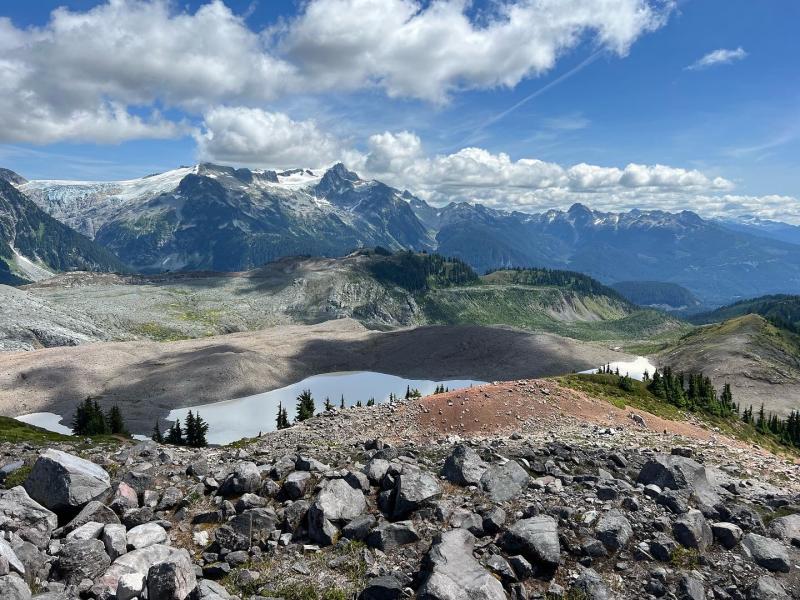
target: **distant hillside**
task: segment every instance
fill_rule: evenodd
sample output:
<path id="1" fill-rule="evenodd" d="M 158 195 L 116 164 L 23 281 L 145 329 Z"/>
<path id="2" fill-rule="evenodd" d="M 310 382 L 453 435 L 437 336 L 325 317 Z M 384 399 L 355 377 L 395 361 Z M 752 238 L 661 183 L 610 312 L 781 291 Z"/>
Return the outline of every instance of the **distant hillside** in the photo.
<path id="1" fill-rule="evenodd" d="M 49 276 L 52 272 L 76 270 L 124 271 L 125 267 L 112 253 L 48 215 L 38 207 L 5 178 L 0 177 L 0 283 L 15 285 Z"/>
<path id="2" fill-rule="evenodd" d="M 288 323 L 313 323 L 342 318 L 354 318 L 370 328 L 385 329 L 432 324 L 463 324 L 504 325 L 592 340 L 641 340 L 667 332 L 675 334 L 688 329 L 688 325 L 659 312 L 640 310 L 609 289 L 590 278 L 572 273 L 537 270 L 499 271 L 480 277 L 463 262 L 425 253 L 389 253 L 384 250 L 362 250 L 340 259 L 300 257 L 282 259 L 255 270 L 237 273 L 175 273 L 145 276 L 123 276 L 87 273 L 62 275 L 24 288 L 30 309 L 25 311 L 25 298 L 15 297 L 17 314 L 27 314 L 38 330 L 47 329 L 41 303 L 52 308 L 53 314 L 73 316 L 76 321 L 65 324 L 73 332 L 91 332 L 94 325 L 104 332 L 104 339 L 152 339 L 166 341 L 258 329 Z"/>
<path id="3" fill-rule="evenodd" d="M 636 305 L 657 308 L 665 310 L 686 310 L 699 306 L 700 302 L 692 292 L 684 287 L 674 283 L 654 281 L 624 281 L 612 284 L 611 287 L 628 300 Z"/>
<path id="4" fill-rule="evenodd" d="M 710 376 L 718 388 L 727 382 L 732 384 L 734 396 L 743 409 L 751 404 L 758 408 L 763 401 L 767 410 L 784 415 L 800 407 L 800 336 L 775 326 L 759 315 L 747 314 L 723 322 L 700 327 L 687 334 L 674 344 L 659 353 L 656 359 L 657 365 L 671 365 L 676 369 L 688 372 L 703 372 Z"/>
<path id="5" fill-rule="evenodd" d="M 745 300 L 705 313 L 693 316 L 690 320 L 694 323 L 701 324 L 714 323 L 741 316 L 751 314 L 760 315 L 777 327 L 785 329 L 800 334 L 800 296 L 794 295 L 772 295 Z"/>

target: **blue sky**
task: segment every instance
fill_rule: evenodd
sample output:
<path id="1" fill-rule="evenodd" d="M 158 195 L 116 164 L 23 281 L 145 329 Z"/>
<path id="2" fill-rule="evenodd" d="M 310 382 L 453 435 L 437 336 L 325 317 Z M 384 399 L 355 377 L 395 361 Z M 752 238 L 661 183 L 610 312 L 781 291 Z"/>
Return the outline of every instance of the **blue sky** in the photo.
<path id="1" fill-rule="evenodd" d="M 188 47 L 207 30 L 199 15 L 210 7 L 206 1 L 164 3 L 138 0 L 39 2 L 0 4 L 0 50 L 10 46 L 13 73 L 32 72 L 32 77 L 4 77 L 8 102 L 0 105 L 0 118 L 13 126 L 0 133 L 0 164 L 31 178 L 117 179 L 134 177 L 204 160 L 259 167 L 324 166 L 339 159 L 358 171 L 410 189 L 432 201 L 474 200 L 505 208 L 533 210 L 580 201 L 606 209 L 640 207 L 688 208 L 709 214 L 735 216 L 748 213 L 795 222 L 800 221 L 800 68 L 799 3 L 793 1 L 689 0 L 672 5 L 660 0 L 609 0 L 619 18 L 598 14 L 572 23 L 571 30 L 553 34 L 536 22 L 559 23 L 563 12 L 599 4 L 588 0 L 520 0 L 500 4 L 520 9 L 522 16 L 500 11 L 495 4 L 475 2 L 461 10 L 455 0 L 416 4 L 409 0 L 385 0 L 385 13 L 398 12 L 398 32 L 386 29 L 383 40 L 360 39 L 356 49 L 338 46 L 336 36 L 370 29 L 369 0 L 249 1 L 219 0 L 215 9 L 231 27 L 208 32 L 230 56 L 216 64 L 213 43 L 181 53 L 181 42 L 116 57 L 117 42 L 140 34 L 149 17 L 141 6 L 159 4 L 163 11 L 151 19 L 167 36 L 184 28 Z M 528 46 L 522 52 L 502 45 L 507 33 L 481 38 L 489 58 L 469 47 L 469 34 L 515 19 Z M 80 38 L 62 32 L 85 17 L 96 61 L 74 49 Z M 432 42 L 414 48 L 408 24 L 414 21 L 420 31 L 432 30 Z M 624 18 L 640 16 L 650 10 L 638 29 L 629 27 Z M 578 184 L 570 168 L 581 163 L 587 179 Z M 451 29 L 468 26 L 465 34 L 443 42 Z M 58 6 L 67 6 L 69 17 L 51 15 Z M 207 64 L 187 58 L 208 51 Z M 553 61 L 529 58 L 554 51 Z M 195 85 L 191 69 L 209 84 Z M 265 59 L 259 72 L 249 66 Z"/>

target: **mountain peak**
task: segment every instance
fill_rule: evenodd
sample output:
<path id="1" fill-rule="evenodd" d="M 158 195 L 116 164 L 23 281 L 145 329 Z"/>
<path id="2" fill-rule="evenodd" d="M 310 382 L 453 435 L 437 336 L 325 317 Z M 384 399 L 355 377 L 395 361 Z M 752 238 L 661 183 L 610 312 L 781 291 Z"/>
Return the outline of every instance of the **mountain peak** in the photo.
<path id="1" fill-rule="evenodd" d="M 348 170 L 343 163 L 339 162 L 334 165 L 327 170 L 324 177 L 328 177 L 329 173 L 332 177 L 334 176 L 339 179 L 354 182 L 359 181 L 360 177 L 354 172 Z"/>
<path id="2" fill-rule="evenodd" d="M 16 186 L 25 184 L 29 181 L 10 169 L 0 168 L 0 180 L 4 180 Z"/>
<path id="3" fill-rule="evenodd" d="M 574 203 L 567 211 L 569 215 L 576 216 L 582 214 L 592 215 L 593 213 L 592 209 L 581 203 Z"/>

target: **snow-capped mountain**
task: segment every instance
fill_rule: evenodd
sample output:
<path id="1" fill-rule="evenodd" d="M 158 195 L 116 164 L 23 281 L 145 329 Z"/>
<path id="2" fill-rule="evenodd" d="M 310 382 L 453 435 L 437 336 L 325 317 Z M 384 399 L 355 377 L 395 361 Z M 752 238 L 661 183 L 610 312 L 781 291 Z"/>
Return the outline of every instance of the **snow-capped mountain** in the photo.
<path id="1" fill-rule="evenodd" d="M 538 214 L 502 211 L 477 204 L 453 203 L 437 208 L 409 193 L 360 177 L 339 164 L 325 171 L 298 169 L 283 172 L 243 169 L 202 163 L 135 180 L 114 182 L 19 181 L 15 184 L 45 211 L 98 242 L 136 270 L 243 270 L 286 255 L 342 256 L 357 248 L 380 245 L 390 249 L 435 250 L 444 255 L 461 258 L 479 271 L 516 266 L 540 266 L 580 271 L 610 284 L 619 281 L 661 281 L 683 285 L 707 303 L 728 302 L 736 298 L 771 293 L 800 293 L 800 246 L 752 235 L 748 230 L 735 231 L 729 225 L 707 220 L 690 211 L 672 213 L 661 211 L 598 212 L 578 203 L 567 210 L 551 210 Z"/>
<path id="2" fill-rule="evenodd" d="M 342 255 L 358 247 L 381 245 L 391 249 L 430 249 L 433 241 L 399 191 L 374 181 L 365 181 L 339 164 L 324 172 L 301 169 L 282 172 L 237 169 L 210 164 L 203 164 L 129 181 L 109 182 L 29 181 L 19 187 L 50 214 L 107 247 L 128 264 L 142 271 L 186 269 L 243 270 L 285 255 L 308 254 L 327 256 Z"/>
<path id="3" fill-rule="evenodd" d="M 25 184 L 25 179 L 7 169 L 0 173 L 0 284 L 18 284 L 50 277 L 54 271 L 81 270 L 120 271 L 126 268 L 113 254 L 47 214 L 14 186 Z"/>

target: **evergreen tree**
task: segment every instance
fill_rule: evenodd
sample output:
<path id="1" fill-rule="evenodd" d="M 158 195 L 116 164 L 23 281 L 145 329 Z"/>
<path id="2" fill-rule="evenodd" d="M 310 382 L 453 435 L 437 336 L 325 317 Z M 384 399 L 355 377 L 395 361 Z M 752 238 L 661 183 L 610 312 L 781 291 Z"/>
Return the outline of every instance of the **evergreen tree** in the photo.
<path id="1" fill-rule="evenodd" d="M 313 398 L 310 390 L 303 390 L 297 398 L 297 404 L 296 411 L 297 409 L 296 420 L 299 421 L 304 421 L 314 416 L 315 406 Z"/>
<path id="2" fill-rule="evenodd" d="M 164 438 L 160 428 L 159 420 L 156 420 L 153 430 L 151 434 L 151 439 L 155 442 L 160 443 L 164 443 Z"/>
<path id="3" fill-rule="evenodd" d="M 361 400 L 358 400 L 356 404 L 356 407 L 360 408 L 362 407 L 362 403 Z"/>
<path id="4" fill-rule="evenodd" d="M 181 446 L 185 444 L 183 433 L 180 423 L 180 419 L 176 419 L 172 426 L 168 431 L 165 441 L 169 444 Z"/>
<path id="5" fill-rule="evenodd" d="M 766 419 L 764 406 L 763 402 L 760 408 L 756 422 L 756 428 L 762 433 L 766 431 Z"/>
<path id="6" fill-rule="evenodd" d="M 115 404 L 110 410 L 107 416 L 107 423 L 110 434 L 128 434 L 120 408 Z"/>
<path id="7" fill-rule="evenodd" d="M 192 427 L 191 440 L 187 440 L 187 445 L 197 448 L 204 447 L 208 445 L 206 437 L 209 427 L 209 425 L 203 420 L 198 412 L 194 418 Z"/>
<path id="8" fill-rule="evenodd" d="M 343 394 L 342 393 L 340 404 L 340 408 L 343 409 L 345 408 L 345 399 Z"/>
<path id="9" fill-rule="evenodd" d="M 326 397 L 325 402 L 325 411 L 328 412 L 332 410 L 333 408 L 333 406 L 331 402 L 329 397 Z"/>
<path id="10" fill-rule="evenodd" d="M 375 404 L 375 399 L 376 398 L 372 397 L 367 401 L 366 405 L 369 406 L 374 406 Z"/>
<path id="11" fill-rule="evenodd" d="M 286 408 L 282 406 L 282 403 L 279 403 L 278 414 L 277 413 L 276 423 L 277 429 L 280 430 L 290 427 L 290 425 Z"/>

